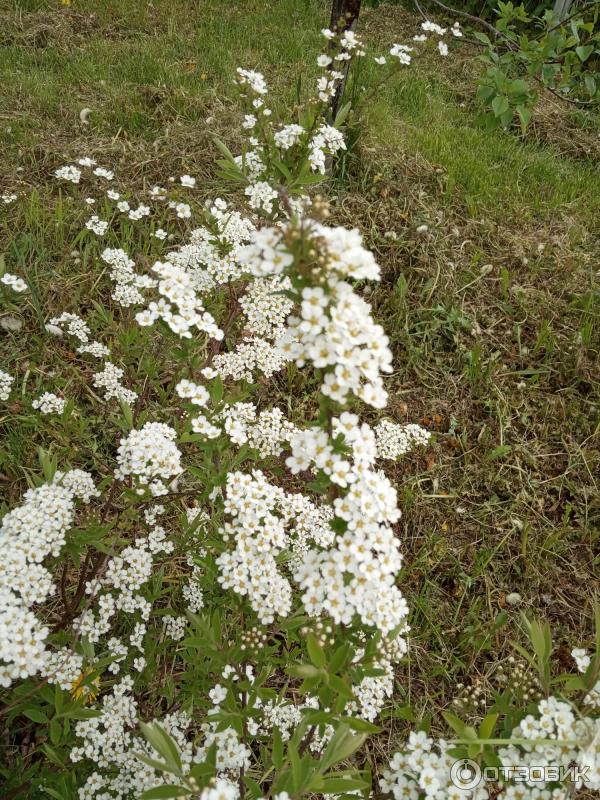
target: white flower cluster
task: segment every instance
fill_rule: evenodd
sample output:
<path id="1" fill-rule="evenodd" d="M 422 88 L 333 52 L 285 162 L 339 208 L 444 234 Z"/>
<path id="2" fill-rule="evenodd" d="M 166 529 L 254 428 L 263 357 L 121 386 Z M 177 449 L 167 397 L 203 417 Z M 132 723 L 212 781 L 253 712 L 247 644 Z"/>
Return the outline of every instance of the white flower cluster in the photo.
<path id="1" fill-rule="evenodd" d="M 109 349 L 97 341 L 90 341 L 91 333 L 89 328 L 83 319 L 76 315 L 66 312 L 58 317 L 52 318 L 46 328 L 48 332 L 54 335 L 62 335 L 63 328 L 71 336 L 77 339 L 81 343 L 76 352 L 82 354 L 87 353 L 99 359 L 107 357 L 110 353 Z"/>
<path id="2" fill-rule="evenodd" d="M 35 409 L 40 411 L 43 415 L 56 414 L 62 414 L 66 406 L 66 400 L 50 392 L 45 392 L 37 398 L 32 401 L 32 407 Z"/>
<path id="3" fill-rule="evenodd" d="M 132 695 L 133 681 L 128 675 L 114 686 L 111 692 L 104 696 L 99 716 L 77 722 L 75 726 L 75 734 L 81 741 L 81 745 L 71 750 L 71 761 L 78 762 L 86 758 L 97 767 L 79 790 L 79 800 L 138 800 L 148 790 L 172 784 L 172 775 L 157 771 L 139 758 L 139 752 L 156 761 L 158 753 L 135 731 L 139 710 Z M 209 721 L 200 726 L 205 737 L 200 747 L 194 744 L 195 732 L 191 727 L 192 719 L 187 713 L 180 711 L 166 715 L 160 721 L 160 725 L 174 742 L 178 750 L 184 772 L 204 761 L 209 747 L 214 743 L 216 747 L 216 764 L 218 772 L 216 779 L 198 795 L 203 800 L 239 800 L 239 783 L 229 776 L 239 774 L 240 767 L 249 768 L 251 752 L 241 741 L 233 728 L 216 731 L 217 724 Z M 217 703 L 209 713 L 216 713 L 220 710 Z M 223 696 L 217 691 L 214 698 Z M 223 689 L 217 685 L 214 690 Z M 285 800 L 276 796 L 275 800 Z"/>
<path id="4" fill-rule="evenodd" d="M 309 162 L 313 171 L 325 174 L 327 159 L 327 155 L 332 156 L 341 150 L 346 150 L 346 145 L 342 132 L 330 125 L 323 123 L 309 142 Z"/>
<path id="5" fill-rule="evenodd" d="M 173 263 L 167 262 L 156 262 L 152 269 L 159 276 L 158 291 L 161 296 L 158 302 L 151 302 L 147 309 L 136 315 L 137 323 L 143 326 L 149 326 L 159 319 L 165 321 L 171 330 L 178 335 L 185 338 L 192 338 L 191 328 L 196 328 L 206 333 L 212 338 L 219 340 L 223 338 L 223 332 L 218 328 L 212 315 L 206 311 L 194 288 L 192 276 L 187 270 Z"/>
<path id="6" fill-rule="evenodd" d="M 434 740 L 422 732 L 412 732 L 407 743 L 405 752 L 397 752 L 392 758 L 388 769 L 383 770 L 380 784 L 382 791 L 391 793 L 395 800 L 417 800 L 421 797 L 448 800 L 488 800 L 488 792 L 483 786 L 472 789 L 467 786 L 457 786 L 458 777 L 451 777 L 451 768 L 457 759 L 449 753 L 450 745 L 444 740 Z"/>
<path id="7" fill-rule="evenodd" d="M 245 330 L 255 336 L 274 340 L 280 337 L 285 332 L 285 322 L 294 305 L 293 300 L 284 293 L 292 289 L 290 278 L 275 275 L 267 278 L 256 278 L 250 284 L 244 295 L 240 298 L 239 303 L 246 319 Z"/>
<path id="8" fill-rule="evenodd" d="M 249 207 L 255 210 L 263 211 L 268 215 L 272 214 L 274 209 L 273 202 L 277 199 L 278 195 L 277 191 L 273 189 L 269 183 L 265 181 L 259 181 L 246 187 L 245 194 L 248 198 Z"/>
<path id="9" fill-rule="evenodd" d="M 156 287 L 157 281 L 148 276 L 138 275 L 135 271 L 135 262 L 129 257 L 125 251 L 119 248 L 106 248 L 101 255 L 102 260 L 112 267 L 110 277 L 116 284 L 111 295 L 122 307 L 128 307 L 137 304 L 142 304 L 146 301 L 139 289 Z"/>
<path id="10" fill-rule="evenodd" d="M 600 719 L 585 716 L 581 717 L 570 704 L 553 696 L 538 702 L 537 715 L 528 714 L 512 732 L 512 737 L 519 740 L 519 744 L 500 749 L 497 754 L 504 767 L 562 767 L 566 770 L 571 765 L 575 764 L 581 769 L 583 786 L 594 791 L 600 791 Z M 552 789 L 551 784 L 536 780 L 533 785 L 539 790 Z M 510 792 L 511 787 L 507 787 L 506 792 L 501 796 L 507 799 L 519 796 Z M 530 745 L 522 744 L 522 740 L 533 740 Z M 555 740 L 556 744 L 546 741 Z"/>
<path id="11" fill-rule="evenodd" d="M 147 790 L 170 782 L 166 774 L 163 776 L 137 758 L 137 752 L 144 752 L 147 756 L 156 758 L 156 753 L 139 737 L 133 733 L 138 717 L 138 708 L 132 696 L 133 680 L 128 676 L 115 685 L 111 693 L 104 696 L 100 716 L 77 722 L 75 726 L 75 734 L 83 743 L 71 750 L 71 761 L 78 762 L 85 758 L 95 764 L 98 771 L 93 772 L 79 790 L 79 800 L 111 800 L 116 797 L 131 800 L 136 800 Z M 182 748 L 182 763 L 191 765 L 191 752 L 186 747 L 185 734 L 190 722 L 189 717 L 183 713 L 167 715 L 160 723 Z"/>
<path id="12" fill-rule="evenodd" d="M 176 389 L 178 396 L 184 399 L 188 399 L 193 405 L 202 406 L 206 406 L 210 398 L 210 395 L 207 389 L 203 386 L 186 379 L 183 379 L 177 384 Z"/>
<path id="13" fill-rule="evenodd" d="M 137 393 L 128 389 L 122 385 L 121 380 L 125 371 L 108 360 L 104 365 L 104 369 L 94 375 L 93 384 L 98 388 L 104 389 L 105 395 L 105 400 L 109 400 L 113 398 L 123 401 L 131 406 L 137 399 Z"/>
<path id="14" fill-rule="evenodd" d="M 185 637 L 185 629 L 187 625 L 187 621 L 186 617 L 180 616 L 172 616 L 168 615 L 163 617 L 163 625 L 166 636 L 175 641 L 179 641 Z"/>
<path id="15" fill-rule="evenodd" d="M 245 380 L 249 382 L 253 381 L 255 372 L 259 372 L 268 378 L 280 370 L 291 360 L 289 355 L 281 348 L 262 338 L 254 337 L 242 341 L 232 353 L 217 353 L 212 362 L 212 366 L 204 369 L 203 374 L 208 380 L 218 375 L 238 381 Z"/>
<path id="16" fill-rule="evenodd" d="M 247 443 L 251 447 L 257 449 L 263 458 L 280 455 L 283 450 L 283 443 L 288 442 L 296 432 L 295 426 L 288 421 L 280 409 L 275 408 L 258 413 L 253 403 L 238 402 L 227 406 L 222 413 L 226 433 L 234 443 L 240 446 Z"/>
<path id="17" fill-rule="evenodd" d="M 80 182 L 82 171 L 73 165 L 66 165 L 56 170 L 54 174 L 56 178 L 76 184 Z"/>
<path id="18" fill-rule="evenodd" d="M 413 40 L 417 42 L 425 42 L 428 38 L 427 34 L 433 34 L 438 37 L 437 45 L 437 49 L 440 55 L 444 57 L 449 54 L 449 49 L 447 44 L 442 39 L 449 30 L 452 36 L 456 38 L 462 38 L 463 34 L 459 23 L 455 22 L 450 29 L 441 26 L 429 20 L 425 20 L 420 26 L 425 33 L 413 36 Z"/>
<path id="19" fill-rule="evenodd" d="M 236 156 L 233 160 L 250 181 L 256 181 L 265 171 L 266 165 L 259 151 L 255 150 L 250 150 L 242 155 Z"/>
<path id="20" fill-rule="evenodd" d="M 400 425 L 384 418 L 374 428 L 377 452 L 377 458 L 394 460 L 419 446 L 427 445 L 431 437 L 431 433 L 424 428 L 416 424 Z"/>
<path id="21" fill-rule="evenodd" d="M 201 579 L 204 573 L 200 566 L 195 563 L 194 559 L 191 555 L 187 560 L 188 565 L 192 567 L 192 572 L 187 582 L 182 589 L 182 594 L 189 610 L 193 613 L 199 612 L 204 606 L 204 597 L 201 583 Z M 198 555 L 205 555 L 205 551 L 202 550 Z"/>
<path id="22" fill-rule="evenodd" d="M 309 696 L 303 703 L 295 704 L 270 700 L 263 702 L 259 696 L 255 699 L 254 707 L 262 712 L 260 720 L 250 720 L 248 730 L 251 735 L 271 735 L 274 727 L 278 729 L 284 742 L 288 741 L 301 721 L 305 712 L 309 710 L 317 710 L 319 706 L 318 698 Z M 335 731 L 331 725 L 326 725 L 322 735 L 315 733 L 312 738 L 309 747 L 312 752 L 317 753 L 321 752 Z M 274 799 L 281 795 L 275 795 Z"/>
<path id="23" fill-rule="evenodd" d="M 167 539 L 165 529 L 156 523 L 156 519 L 165 509 L 161 506 L 156 506 L 145 513 L 145 520 L 149 527 L 147 536 L 137 538 L 134 543 L 124 548 L 119 554 L 107 560 L 103 574 L 86 584 L 85 589 L 89 602 L 74 623 L 74 628 L 92 643 L 98 643 L 111 629 L 120 611 L 130 621 L 134 615 L 139 613 L 129 637 L 129 646 L 115 636 L 111 637 L 106 644 L 109 656 L 114 660 L 108 669 L 114 673 L 119 673 L 121 663 L 129 656 L 130 647 L 144 653 L 143 641 L 152 605 L 140 592 L 142 588 L 152 576 L 154 557 L 161 552 L 170 553 L 174 548 L 173 543 Z M 145 663 L 144 657 L 137 657 L 133 663 L 134 669 L 142 669 Z"/>
<path id="24" fill-rule="evenodd" d="M 117 457 L 118 467 L 115 471 L 115 477 L 123 481 L 130 475 L 136 478 L 140 486 L 138 492 L 143 493 L 143 487 L 147 485 L 153 497 L 168 493 L 166 483 L 170 482 L 182 472 L 181 454 L 175 443 L 177 432 L 172 428 L 162 423 L 148 422 L 139 430 L 132 430 L 126 438 L 121 439 Z"/>
<path id="25" fill-rule="evenodd" d="M 584 648 L 576 648 L 572 650 L 571 654 L 576 663 L 578 669 L 580 673 L 585 673 L 591 663 L 591 657 Z M 585 697 L 583 701 L 585 705 L 597 710 L 600 710 L 600 678 L 595 685 Z"/>
<path id="26" fill-rule="evenodd" d="M 92 232 L 98 236 L 103 236 L 108 229 L 109 224 L 108 221 L 101 220 L 97 215 L 93 215 L 86 223 L 85 227 Z"/>
<path id="27" fill-rule="evenodd" d="M 46 662 L 45 643 L 49 630 L 30 608 L 44 601 L 54 590 L 51 573 L 41 564 L 47 556 L 58 556 L 65 542 L 66 534 L 74 519 L 76 497 L 86 502 L 96 493 L 91 476 L 86 472 L 75 470 L 65 474 L 57 473 L 54 483 L 29 490 L 25 493 L 22 504 L 4 516 L 0 529 L 0 685 L 9 686 L 14 679 L 31 677 L 44 668 Z"/>
<path id="28" fill-rule="evenodd" d="M 42 676 L 48 679 L 49 683 L 58 685 L 65 690 L 72 690 L 77 683 L 83 673 L 84 661 L 83 657 L 66 647 L 53 651 L 47 651 L 44 665 L 40 671 Z"/>
<path id="29" fill-rule="evenodd" d="M 247 598 L 263 624 L 271 623 L 276 615 L 286 617 L 291 611 L 292 588 L 288 579 L 278 568 L 277 557 L 283 550 L 293 550 L 294 544 L 305 547 L 309 539 L 322 546 L 330 543 L 332 533 L 327 524 L 327 512 L 322 513 L 305 497 L 298 503 L 299 497 L 269 483 L 262 471 L 256 470 L 250 475 L 234 471 L 227 476 L 225 511 L 231 518 L 220 531 L 226 541 L 232 541 L 233 549 L 223 553 L 216 559 L 220 571 L 219 582 L 225 587 Z"/>
<path id="30" fill-rule="evenodd" d="M 299 143 L 300 139 L 305 133 L 305 129 L 300 124 L 290 124 L 282 127 L 279 131 L 274 134 L 274 141 L 277 147 L 283 150 L 287 150 Z"/>
<path id="31" fill-rule="evenodd" d="M 308 359 L 317 368 L 326 370 L 321 392 L 339 402 L 344 402 L 351 391 L 375 408 L 382 408 L 388 400 L 380 373 L 392 372 L 390 343 L 381 326 L 373 321 L 368 304 L 341 278 L 374 279 L 379 278 L 379 269 L 372 254 L 363 245 L 359 232 L 310 223 L 309 233 L 320 256 L 320 271 L 314 280 L 320 280 L 323 286 L 307 287 L 302 290 L 299 316 L 289 317 L 287 332 L 277 341 L 277 349 L 302 367 Z M 270 274 L 280 274 L 294 262 L 285 244 L 286 229 L 264 228 L 255 233 L 250 244 L 240 249 L 239 256 L 251 273 L 258 277 Z"/>
<path id="32" fill-rule="evenodd" d="M 349 624 L 356 613 L 365 625 L 376 627 L 385 634 L 404 624 L 408 611 L 406 602 L 394 582 L 402 562 L 397 540 L 392 525 L 401 517 L 396 502 L 396 491 L 384 474 L 371 468 L 376 454 L 374 434 L 366 423 L 359 427 L 358 418 L 348 414 L 334 421 L 334 431 L 343 432 L 346 442 L 352 447 L 354 464 L 334 452 L 323 431 L 301 431 L 292 440 L 292 455 L 287 462 L 293 472 L 312 465 L 323 470 L 340 487 L 348 487 L 345 496 L 336 498 L 333 503 L 335 516 L 347 526 L 345 532 L 336 538 L 333 547 L 325 551 L 309 550 L 294 575 L 303 590 L 302 600 L 307 613 L 316 616 L 327 613 L 338 623 Z"/>
<path id="33" fill-rule="evenodd" d="M 0 370 L 0 400 L 5 401 L 9 398 L 12 385 L 15 379 L 10 374 Z"/>
<path id="34" fill-rule="evenodd" d="M 398 60 L 400 64 L 407 66 L 411 64 L 412 58 L 410 54 L 414 49 L 406 45 L 398 44 L 394 44 L 390 50 L 390 55 Z"/>
<path id="35" fill-rule="evenodd" d="M 380 713 L 387 699 L 392 698 L 394 683 L 394 666 L 391 661 L 383 659 L 376 666 L 385 672 L 380 676 L 365 676 L 353 689 L 356 700 L 348 702 L 344 713 L 359 717 L 368 721 L 373 722 Z"/>
<path id="36" fill-rule="evenodd" d="M 25 281 L 19 277 L 11 273 L 5 272 L 0 279 L 0 283 L 10 288 L 14 291 L 19 293 L 23 292 L 27 290 L 27 285 Z"/>
<path id="37" fill-rule="evenodd" d="M 370 305 L 357 295 L 349 284 L 343 281 L 332 283 L 329 293 L 320 287 L 303 289 L 299 316 L 288 318 L 288 331 L 281 344 L 283 351 L 295 359 L 297 365 L 301 367 L 310 360 L 314 367 L 325 371 L 321 392 L 335 401 L 344 404 L 350 391 L 375 408 L 383 408 L 387 402 L 387 393 L 383 387 L 382 373 L 392 372 L 392 356 L 388 340 L 381 325 L 372 321 Z"/>
<path id="38" fill-rule="evenodd" d="M 240 86 L 247 87 L 254 93 L 258 95 L 265 95 L 269 92 L 263 75 L 255 71 L 248 70 L 241 68 L 237 68 L 237 81 Z"/>

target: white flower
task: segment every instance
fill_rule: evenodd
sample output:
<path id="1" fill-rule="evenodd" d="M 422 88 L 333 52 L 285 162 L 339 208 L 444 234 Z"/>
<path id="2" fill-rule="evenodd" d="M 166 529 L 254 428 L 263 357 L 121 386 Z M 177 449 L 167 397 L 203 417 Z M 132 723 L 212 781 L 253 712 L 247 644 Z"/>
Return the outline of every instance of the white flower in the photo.
<path id="1" fill-rule="evenodd" d="M 267 94 L 267 88 L 266 83 L 262 74 L 255 71 L 237 68 L 238 82 L 241 86 L 248 86 L 255 94 L 262 95 Z"/>
<path id="2" fill-rule="evenodd" d="M 104 369 L 100 372 L 95 374 L 93 380 L 94 386 L 105 389 L 105 399 L 108 400 L 114 398 L 121 400 L 130 405 L 134 403 L 137 398 L 137 394 L 123 386 L 120 381 L 124 373 L 122 369 L 107 361 L 104 365 Z"/>
<path id="3" fill-rule="evenodd" d="M 98 177 L 101 177 L 109 181 L 113 180 L 114 176 L 113 172 L 107 169 L 101 167 L 97 167 L 93 170 L 93 174 Z"/>
<path id="4" fill-rule="evenodd" d="M 325 54 L 323 54 L 318 56 L 317 61 L 318 66 L 323 68 L 326 67 L 332 63 L 332 58 Z"/>
<path id="5" fill-rule="evenodd" d="M 24 280 L 15 275 L 8 273 L 4 273 L 0 279 L 1 283 L 9 287 L 14 291 L 20 293 L 26 291 L 28 287 Z"/>
<path id="6" fill-rule="evenodd" d="M 109 224 L 107 221 L 100 220 L 100 219 L 97 215 L 93 215 L 86 224 L 86 228 L 94 233 L 99 236 L 103 236 L 106 232 L 108 228 Z"/>
<path id="7" fill-rule="evenodd" d="M 298 143 L 301 137 L 305 132 L 304 128 L 300 125 L 296 124 L 291 124 L 284 127 L 279 131 L 275 133 L 274 138 L 275 144 L 281 149 L 286 150 Z"/>
<path id="8" fill-rule="evenodd" d="M 9 397 L 12 385 L 14 382 L 14 377 L 4 371 L 0 370 L 0 400 L 4 401 L 8 399 Z"/>
<path id="9" fill-rule="evenodd" d="M 439 53 L 443 56 L 447 56 L 449 51 L 447 44 L 443 41 L 439 40 L 437 45 Z"/>
<path id="10" fill-rule="evenodd" d="M 115 471 L 115 477 L 123 481 L 130 475 L 134 476 L 141 485 L 147 485 L 154 496 L 167 493 L 166 484 L 182 472 L 181 455 L 174 441 L 177 435 L 174 429 L 161 423 L 147 423 L 139 430 L 132 430 L 127 437 L 121 440 L 118 450 L 118 467 Z"/>
<path id="11" fill-rule="evenodd" d="M 411 61 L 411 57 L 410 53 L 413 49 L 405 45 L 398 44 L 394 44 L 390 50 L 390 55 L 398 59 L 399 62 L 404 65 L 410 65 Z"/>
<path id="12" fill-rule="evenodd" d="M 58 178 L 76 184 L 80 182 L 81 175 L 81 171 L 76 167 L 71 165 L 67 165 L 56 170 L 54 174 Z"/>
<path id="13" fill-rule="evenodd" d="M 277 191 L 270 186 L 270 184 L 264 181 L 260 181 L 246 187 L 245 193 L 249 200 L 250 207 L 256 210 L 262 210 L 269 214 L 273 213 L 273 201 L 277 199 L 278 195 Z"/>
<path id="14" fill-rule="evenodd" d="M 435 33 L 437 35 L 442 36 L 446 33 L 446 29 L 433 22 L 427 20 L 420 25 L 423 31 Z"/>
<path id="15" fill-rule="evenodd" d="M 33 409 L 39 409 L 42 414 L 46 415 L 54 413 L 62 414 L 66 406 L 66 400 L 50 392 L 46 392 L 32 402 Z"/>
<path id="16" fill-rule="evenodd" d="M 196 185 L 196 178 L 186 174 L 180 177 L 180 181 L 182 186 L 192 188 Z"/>
<path id="17" fill-rule="evenodd" d="M 210 399 L 210 395 L 208 391 L 204 386 L 196 384 L 186 379 L 183 379 L 177 384 L 176 389 L 178 396 L 185 399 L 189 399 L 192 404 L 205 407 Z"/>

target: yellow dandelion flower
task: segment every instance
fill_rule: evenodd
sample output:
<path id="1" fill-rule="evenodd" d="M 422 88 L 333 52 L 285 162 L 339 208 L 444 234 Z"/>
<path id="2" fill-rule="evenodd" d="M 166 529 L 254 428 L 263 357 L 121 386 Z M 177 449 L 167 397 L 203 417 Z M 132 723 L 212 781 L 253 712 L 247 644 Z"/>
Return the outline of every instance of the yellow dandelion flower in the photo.
<path id="1" fill-rule="evenodd" d="M 75 700 L 82 700 L 86 704 L 93 701 L 98 695 L 100 688 L 100 680 L 98 676 L 90 682 L 86 683 L 86 680 L 93 671 L 89 669 L 84 672 L 82 672 L 72 684 L 71 695 Z"/>

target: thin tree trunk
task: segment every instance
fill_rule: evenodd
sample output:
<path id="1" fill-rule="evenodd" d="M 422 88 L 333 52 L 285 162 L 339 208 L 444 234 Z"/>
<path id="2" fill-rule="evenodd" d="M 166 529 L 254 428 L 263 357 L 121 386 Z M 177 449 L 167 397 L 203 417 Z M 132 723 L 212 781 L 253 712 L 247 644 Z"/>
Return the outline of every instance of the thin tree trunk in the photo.
<path id="1" fill-rule="evenodd" d="M 332 5 L 330 23 L 330 29 L 338 33 L 348 30 L 355 30 L 359 15 L 361 6 L 361 0 L 333 0 Z M 343 68 L 343 78 L 339 83 L 330 105 L 332 119 L 335 120 L 336 116 L 339 111 L 348 73 L 349 65 L 346 61 Z"/>

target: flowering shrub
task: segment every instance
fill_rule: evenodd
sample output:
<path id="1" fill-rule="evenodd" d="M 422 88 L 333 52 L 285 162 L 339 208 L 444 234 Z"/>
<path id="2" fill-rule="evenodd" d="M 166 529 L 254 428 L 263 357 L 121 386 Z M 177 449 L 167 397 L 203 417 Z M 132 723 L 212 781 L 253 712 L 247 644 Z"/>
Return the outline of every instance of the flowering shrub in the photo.
<path id="1" fill-rule="evenodd" d="M 220 198 L 200 208 L 194 201 L 195 178 L 184 174 L 176 188 L 155 187 L 135 209 L 112 173 L 87 156 L 55 171 L 56 179 L 83 190 L 82 201 L 97 209 L 82 231 L 110 285 L 86 318 L 70 306 L 45 322 L 45 331 L 88 377 L 85 397 L 69 397 L 69 386 L 49 377 L 44 391 L 30 401 L 31 412 L 52 417 L 72 439 L 66 464 L 40 449 L 42 473 L 1 522 L 0 682 L 6 693 L 3 714 L 16 728 L 28 719 L 40 728 L 38 757 L 22 770 L 22 782 L 45 796 L 101 800 L 168 797 L 241 798 L 367 795 L 378 772 L 381 789 L 398 797 L 452 797 L 447 775 L 452 750 L 418 732 L 410 736 L 408 752 L 378 766 L 365 743 L 394 694 L 394 667 L 407 652 L 408 610 L 401 588 L 402 551 L 393 527 L 400 517 L 396 490 L 385 471 L 386 463 L 428 443 L 429 433 L 416 424 L 401 425 L 379 414 L 388 402 L 383 378 L 393 370 L 388 338 L 360 293 L 361 282 L 379 280 L 379 267 L 358 231 L 327 225 L 328 206 L 321 198 L 304 195 L 310 184 L 327 176 L 329 160 L 346 147 L 340 119 L 327 122 L 327 103 L 339 79 L 334 68 L 320 80 L 306 122 L 272 126 L 265 104 L 266 86 L 261 74 L 240 69 L 239 82 L 246 96 L 245 128 L 260 133 L 237 158 L 221 145 L 223 172 L 243 184 L 247 212 Z M 595 718 L 580 726 L 561 701 L 550 701 L 538 713 L 553 720 L 552 734 L 589 740 L 597 731 Z M 276 373 L 289 390 L 302 381 L 309 400 L 295 416 L 266 402 L 262 386 Z M 322 68 L 363 54 L 359 38 L 347 31 L 330 54 L 319 56 Z M 78 450 L 78 432 L 98 406 L 105 426 L 94 452 Z M 14 302 L 27 295 L 27 276 L 9 276 L 1 281 Z M 598 657 L 579 653 L 586 686 L 598 674 Z M 1 372 L 0 397 L 9 403 L 15 376 Z M 410 48 L 394 44 L 390 55 L 408 64 Z M 524 718 L 517 725 L 526 740 L 539 723 Z M 590 708 L 596 709 L 598 688 L 589 689 Z M 441 38 L 446 32 L 429 22 L 426 29 Z M 458 729 L 461 738 L 472 739 L 471 728 Z M 151 261 L 133 250 L 145 246 Z M 580 748 L 566 754 L 579 761 Z"/>

